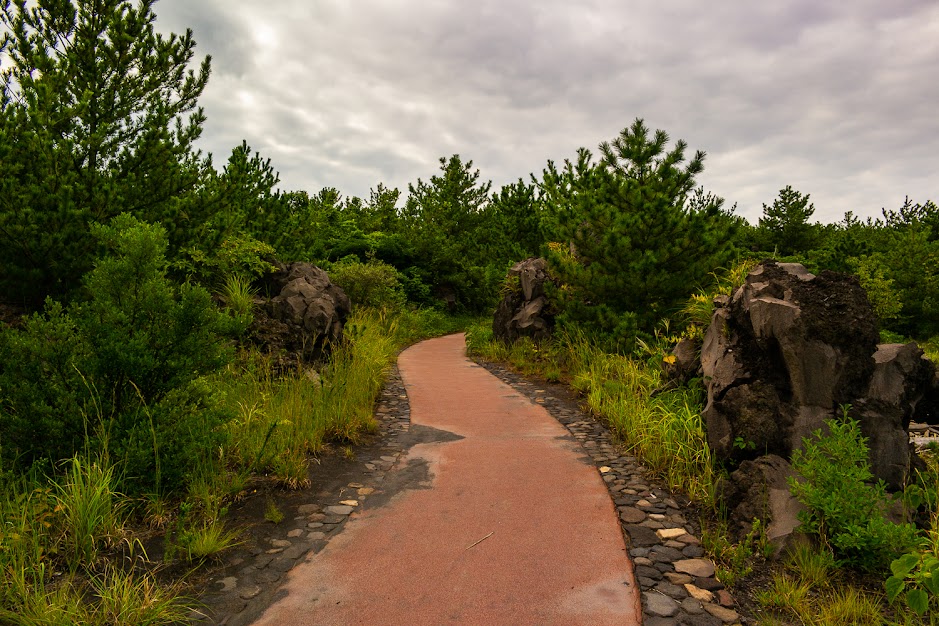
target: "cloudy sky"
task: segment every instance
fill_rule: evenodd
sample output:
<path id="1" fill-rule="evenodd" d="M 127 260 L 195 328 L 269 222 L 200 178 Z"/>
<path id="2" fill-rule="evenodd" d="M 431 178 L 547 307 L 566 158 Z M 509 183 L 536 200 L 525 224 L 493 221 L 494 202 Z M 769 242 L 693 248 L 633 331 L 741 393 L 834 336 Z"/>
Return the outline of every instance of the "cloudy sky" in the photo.
<path id="1" fill-rule="evenodd" d="M 179 32 L 192 27 L 200 55 L 211 54 L 213 75 L 201 101 L 208 116 L 200 146 L 221 165 L 244 139 L 280 172 L 282 189 L 315 191 L 330 185 L 345 194 L 365 196 L 379 182 L 406 192 L 408 183 L 435 175 L 439 157 L 459 153 L 497 186 L 541 172 L 548 159 L 559 161 L 614 137 L 637 117 L 708 154 L 701 183 L 753 222 L 786 184 L 812 196 L 818 220 L 838 221 L 848 209 L 860 215 L 879 215 L 881 207 L 897 208 L 907 194 L 917 201 L 939 200 L 939 3 L 935 0 L 767 1 L 737 0 L 529 0 L 272 0 L 234 3 L 229 0 L 161 0 L 155 5 L 159 30 Z"/>

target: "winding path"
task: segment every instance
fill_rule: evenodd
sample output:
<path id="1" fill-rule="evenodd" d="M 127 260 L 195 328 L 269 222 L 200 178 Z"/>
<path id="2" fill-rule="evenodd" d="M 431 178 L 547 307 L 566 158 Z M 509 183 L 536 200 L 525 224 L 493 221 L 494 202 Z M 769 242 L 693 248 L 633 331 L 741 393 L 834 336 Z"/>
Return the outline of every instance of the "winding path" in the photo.
<path id="1" fill-rule="evenodd" d="M 388 501 L 375 498 L 351 516 L 344 530 L 321 551 L 291 569 L 280 599 L 257 620 L 256 625 L 433 624 L 641 624 L 639 593 L 614 505 L 596 468 L 570 434 L 544 410 L 465 357 L 463 335 L 453 335 L 420 343 L 401 354 L 399 364 L 411 406 L 411 428 L 422 440 L 400 459 L 394 471 L 408 486 Z"/>

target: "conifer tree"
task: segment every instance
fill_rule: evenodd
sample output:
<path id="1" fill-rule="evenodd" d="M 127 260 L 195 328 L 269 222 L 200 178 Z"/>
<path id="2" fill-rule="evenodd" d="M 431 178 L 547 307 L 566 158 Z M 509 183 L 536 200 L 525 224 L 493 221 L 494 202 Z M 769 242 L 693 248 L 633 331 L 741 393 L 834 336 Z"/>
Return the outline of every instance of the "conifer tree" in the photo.
<path id="1" fill-rule="evenodd" d="M 492 233 L 497 239 L 492 248 L 501 251 L 507 261 L 517 261 L 525 258 L 539 255 L 544 242 L 541 226 L 541 218 L 540 205 L 537 201 L 535 187 L 520 179 L 515 183 L 503 186 L 500 192 L 493 194 L 491 205 L 496 232 Z"/>
<path id="2" fill-rule="evenodd" d="M 789 255 L 806 252 L 812 248 L 816 238 L 815 227 L 808 222 L 814 212 L 814 204 L 809 202 L 810 194 L 801 194 L 788 185 L 781 190 L 771 206 L 763 204 L 763 216 L 759 222 L 759 228 L 764 231 L 769 244 L 781 255 Z"/>
<path id="3" fill-rule="evenodd" d="M 628 348 L 637 330 L 651 330 L 655 322 L 670 311 L 730 257 L 730 235 L 737 221 L 722 209 L 722 199 L 695 189 L 695 176 L 703 170 L 704 152 L 697 152 L 689 162 L 685 160 L 686 143 L 679 141 L 667 151 L 668 135 L 659 129 L 651 136 L 642 119 L 638 119 L 612 142 L 601 144 L 602 160 L 595 162 L 590 151 L 581 148 L 575 161 L 566 161 L 562 169 L 549 162 L 539 186 L 549 244 L 548 256 L 552 271 L 562 284 L 562 319 L 592 328 L 618 348 Z"/>
<path id="4" fill-rule="evenodd" d="M 454 296 L 454 304 L 478 310 L 487 303 L 487 252 L 480 229 L 486 224 L 491 182 L 481 183 L 479 170 L 474 170 L 472 161 L 463 162 L 457 154 L 448 159 L 440 158 L 440 174 L 431 177 L 429 182 L 418 180 L 416 185 L 409 185 L 410 194 L 404 209 L 404 226 L 413 237 L 415 259 L 422 272 L 422 279 L 430 283 L 440 297 Z"/>
<path id="5" fill-rule="evenodd" d="M 189 197 L 200 185 L 209 164 L 193 147 L 206 117 L 196 103 L 209 78 L 210 59 L 206 57 L 196 71 L 190 68 L 196 46 L 191 34 L 163 36 L 154 30 L 153 0 L 42 0 L 38 2 L 0 0 L 0 19 L 4 32 L 0 45 L 3 66 L 0 99 L 0 263 L 5 270 L 0 280 L 8 298 L 35 303 L 48 295 L 61 296 L 80 284 L 79 276 L 91 267 L 95 245 L 88 226 L 126 212 L 148 221 L 163 221 L 175 246 L 192 239 L 192 227 L 201 221 L 201 206 Z"/>

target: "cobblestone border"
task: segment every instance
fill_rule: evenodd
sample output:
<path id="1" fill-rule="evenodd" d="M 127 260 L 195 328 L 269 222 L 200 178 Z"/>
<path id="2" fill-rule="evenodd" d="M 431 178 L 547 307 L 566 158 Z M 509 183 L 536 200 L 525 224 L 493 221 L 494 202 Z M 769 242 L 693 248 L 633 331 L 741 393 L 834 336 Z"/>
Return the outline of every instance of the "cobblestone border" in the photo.
<path id="1" fill-rule="evenodd" d="M 552 395 L 548 389 L 513 372 L 501 365 L 483 361 L 476 362 L 516 391 L 543 407 L 579 441 L 596 465 L 616 506 L 642 595 L 643 623 L 647 626 L 684 625 L 713 626 L 742 624 L 744 620 L 734 609 L 735 604 L 731 595 L 715 577 L 715 566 L 705 556 L 693 526 L 682 514 L 688 507 L 687 499 L 674 495 L 656 483 L 638 460 L 615 444 L 609 429 L 569 401 Z"/>
<path id="2" fill-rule="evenodd" d="M 393 366 L 374 411 L 378 426 L 377 442 L 356 451 L 357 458 L 335 477 L 329 485 L 317 485 L 299 495 L 288 511 L 284 510 L 286 520 L 279 524 L 265 525 L 263 536 L 230 552 L 209 581 L 208 587 L 199 599 L 206 606 L 190 616 L 192 622 L 236 626 L 248 626 L 279 598 L 281 583 L 288 572 L 307 555 L 321 551 L 334 536 L 341 532 L 350 514 L 364 504 L 370 496 L 381 494 L 386 475 L 412 442 L 406 440 L 410 427 L 410 406 L 397 366 Z"/>
<path id="3" fill-rule="evenodd" d="M 643 622 L 646 626 L 684 625 L 715 626 L 744 622 L 734 610 L 734 600 L 714 576 L 714 565 L 705 558 L 694 528 L 682 514 L 688 507 L 687 500 L 669 493 L 652 479 L 642 464 L 615 444 L 609 430 L 570 401 L 553 395 L 549 390 L 495 363 L 476 361 L 481 366 L 533 402 L 542 406 L 565 427 L 593 460 L 616 506 L 642 596 Z M 410 409 L 405 388 L 396 365 L 389 375 L 374 413 L 379 424 L 378 443 L 367 447 L 343 475 L 327 489 L 305 493 L 287 513 L 289 521 L 270 526 L 265 537 L 230 553 L 201 598 L 207 609 L 192 616 L 192 621 L 230 626 L 248 626 L 279 598 L 281 580 L 304 556 L 321 551 L 332 537 L 341 532 L 349 515 L 367 502 L 368 497 L 382 493 L 385 477 L 410 445 Z"/>

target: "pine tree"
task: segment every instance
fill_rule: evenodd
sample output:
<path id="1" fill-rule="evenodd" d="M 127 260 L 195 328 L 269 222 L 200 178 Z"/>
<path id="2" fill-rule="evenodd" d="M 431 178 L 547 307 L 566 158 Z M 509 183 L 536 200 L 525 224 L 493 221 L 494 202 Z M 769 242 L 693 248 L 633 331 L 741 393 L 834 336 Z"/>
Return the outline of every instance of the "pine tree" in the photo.
<path id="1" fill-rule="evenodd" d="M 205 57 L 197 71 L 189 68 L 195 45 L 191 32 L 165 37 L 154 30 L 153 0 L 63 0 L 36 2 L 2 0 L 0 18 L 4 31 L 0 51 L 3 67 L 0 100 L 0 262 L 5 270 L 0 280 L 7 297 L 35 304 L 47 295 L 62 296 L 80 284 L 79 277 L 91 267 L 95 245 L 88 226 L 126 212 L 148 221 L 162 221 L 177 247 L 193 239 L 192 229 L 202 221 L 201 206 L 191 198 L 210 165 L 193 147 L 206 117 L 196 103 L 209 78 L 210 59 Z"/>
<path id="2" fill-rule="evenodd" d="M 550 161 L 540 184 L 540 196 L 545 212 L 545 230 L 550 241 L 548 255 L 552 271 L 562 284 L 562 319 L 590 327 L 619 348 L 628 348 L 637 330 L 651 330 L 657 320 L 667 314 L 695 288 L 707 280 L 710 272 L 729 260 L 731 233 L 737 220 L 722 210 L 722 199 L 695 189 L 695 176 L 703 170 L 704 152 L 697 152 L 691 160 L 685 163 L 686 143 L 679 141 L 667 152 L 668 135 L 659 129 L 652 136 L 640 118 L 624 130 L 613 142 L 601 144 L 602 160 L 596 163 L 590 151 L 581 148 L 575 162 L 567 160 L 560 170 Z"/>
<path id="3" fill-rule="evenodd" d="M 516 183 L 503 186 L 500 192 L 493 195 L 491 206 L 497 232 L 492 234 L 498 238 L 493 247 L 500 252 L 506 261 L 516 261 L 539 255 L 544 243 L 544 239 L 541 229 L 541 206 L 537 201 L 535 187 L 519 179 Z"/>
<path id="4" fill-rule="evenodd" d="M 487 270 L 488 252 L 485 245 L 487 238 L 481 231 L 488 223 L 488 207 L 491 182 L 481 183 L 479 170 L 474 170 L 472 161 L 463 162 L 457 154 L 448 159 L 440 158 L 441 174 L 432 176 L 428 184 L 418 178 L 417 185 L 409 185 L 410 194 L 405 206 L 403 218 L 405 227 L 413 237 L 415 261 L 420 268 L 423 279 L 432 286 L 438 297 L 453 297 L 452 304 L 477 310 L 488 303 Z"/>
<path id="5" fill-rule="evenodd" d="M 810 194 L 802 194 L 788 185 L 781 190 L 771 206 L 763 204 L 763 216 L 759 222 L 759 228 L 764 232 L 770 246 L 775 247 L 778 254 L 782 256 L 808 252 L 816 241 L 816 227 L 808 222 L 814 212 L 814 204 L 809 202 Z"/>

